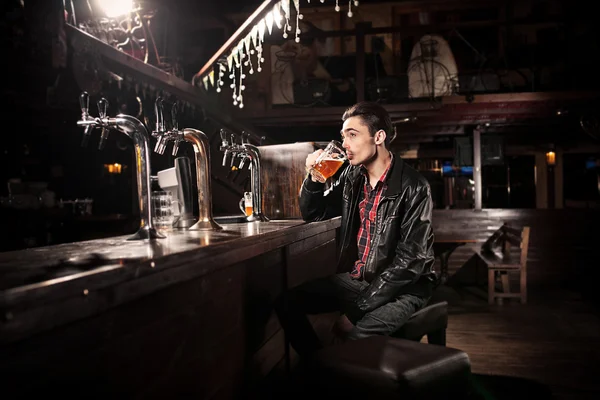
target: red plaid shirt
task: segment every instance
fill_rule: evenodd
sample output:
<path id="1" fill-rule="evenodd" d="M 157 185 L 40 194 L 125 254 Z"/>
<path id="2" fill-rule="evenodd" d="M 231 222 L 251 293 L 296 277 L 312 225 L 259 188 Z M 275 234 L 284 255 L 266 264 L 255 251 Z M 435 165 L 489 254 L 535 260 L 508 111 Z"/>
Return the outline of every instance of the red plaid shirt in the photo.
<path id="1" fill-rule="evenodd" d="M 365 181 L 363 188 L 363 200 L 359 203 L 360 221 L 360 227 L 357 235 L 358 255 L 358 259 L 355 263 L 353 270 L 350 274 L 352 278 L 361 279 L 363 275 L 363 269 L 369 253 L 371 249 L 371 240 L 375 233 L 377 209 L 383 193 L 387 187 L 386 180 L 392 161 L 379 179 L 374 188 L 371 188 L 368 177 L 368 174 L 365 168 L 361 166 Z"/>

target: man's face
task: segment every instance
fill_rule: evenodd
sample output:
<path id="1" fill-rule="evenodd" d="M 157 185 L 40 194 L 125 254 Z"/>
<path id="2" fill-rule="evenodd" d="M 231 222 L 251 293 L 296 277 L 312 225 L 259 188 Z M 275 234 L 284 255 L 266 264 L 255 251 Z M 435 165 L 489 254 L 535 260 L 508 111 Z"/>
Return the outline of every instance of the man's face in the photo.
<path id="1" fill-rule="evenodd" d="M 376 156 L 376 138 L 378 135 L 377 133 L 374 138 L 369 132 L 368 126 L 365 124 L 360 116 L 353 116 L 344 121 L 341 133 L 342 144 L 347 154 L 348 159 L 351 165 L 367 165 Z"/>

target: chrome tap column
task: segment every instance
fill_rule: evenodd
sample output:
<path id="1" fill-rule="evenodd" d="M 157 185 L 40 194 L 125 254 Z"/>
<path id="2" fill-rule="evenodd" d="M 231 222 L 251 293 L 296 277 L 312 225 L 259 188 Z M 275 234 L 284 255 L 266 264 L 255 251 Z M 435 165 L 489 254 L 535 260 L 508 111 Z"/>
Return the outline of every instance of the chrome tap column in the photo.
<path id="1" fill-rule="evenodd" d="M 197 223 L 188 229 L 190 230 L 199 230 L 222 229 L 220 225 L 214 221 L 212 211 L 211 169 L 210 164 L 209 142 L 208 138 L 202 131 L 191 128 L 184 128 L 182 132 L 185 141 L 192 143 L 195 154 L 196 175 L 197 179 L 199 214 L 199 218 Z"/>
<path id="2" fill-rule="evenodd" d="M 149 137 L 145 127 L 138 119 L 128 115 L 120 114 L 113 118 L 106 118 L 106 110 L 108 103 L 105 99 L 101 99 L 98 103 L 100 118 L 92 118 L 87 112 L 89 108 L 89 96 L 87 92 L 83 92 L 80 97 L 80 103 L 82 111 L 82 119 L 77 121 L 77 125 L 85 128 L 84 138 L 87 139 L 93 129 L 97 127 L 102 129 L 101 146 L 102 147 L 109 134 L 110 129 L 115 129 L 129 136 L 134 141 L 137 185 L 137 190 L 140 212 L 140 227 L 136 233 L 127 240 L 134 240 L 164 238 L 165 236 L 156 231 L 152 223 L 151 207 L 150 176 L 150 164 L 148 147 Z"/>
<path id="3" fill-rule="evenodd" d="M 261 221 L 266 222 L 270 220 L 262 213 L 262 198 L 261 175 L 260 150 L 255 146 L 248 143 L 244 143 L 241 145 L 245 158 L 250 158 L 251 180 L 251 186 L 253 206 L 253 214 L 247 217 L 248 222 L 255 221 Z M 242 160 L 242 166 L 244 161 Z"/>
<path id="4" fill-rule="evenodd" d="M 236 157 L 242 158 L 239 167 L 240 171 L 245 164 L 246 160 L 250 159 L 251 182 L 251 186 L 253 206 L 253 210 L 252 214 L 246 218 L 248 222 L 259 221 L 266 222 L 270 220 L 262 213 L 262 200 L 261 173 L 260 152 L 257 147 L 247 142 L 245 133 L 242 133 L 242 144 L 236 143 L 234 135 L 231 135 L 231 144 L 227 139 L 227 131 L 222 128 L 220 132 L 222 143 L 219 150 L 224 151 L 223 166 L 226 166 L 227 156 L 231 156 L 231 166 L 233 166 Z"/>
<path id="5" fill-rule="evenodd" d="M 178 129 L 177 116 L 177 103 L 174 103 L 172 110 L 173 129 L 164 132 L 164 123 L 161 127 L 157 122 L 157 131 L 153 132 L 153 136 L 157 137 L 157 144 L 154 151 L 163 155 L 168 142 L 173 142 L 173 147 L 172 154 L 176 156 L 181 141 L 186 141 L 192 143 L 195 154 L 195 161 L 197 182 L 198 198 L 199 220 L 187 230 L 219 230 L 223 227 L 215 222 L 212 213 L 212 198 L 209 141 L 206 135 L 202 131 L 191 128 Z M 157 106 L 155 110 L 157 113 L 157 120 L 162 119 L 162 100 L 157 99 Z"/>

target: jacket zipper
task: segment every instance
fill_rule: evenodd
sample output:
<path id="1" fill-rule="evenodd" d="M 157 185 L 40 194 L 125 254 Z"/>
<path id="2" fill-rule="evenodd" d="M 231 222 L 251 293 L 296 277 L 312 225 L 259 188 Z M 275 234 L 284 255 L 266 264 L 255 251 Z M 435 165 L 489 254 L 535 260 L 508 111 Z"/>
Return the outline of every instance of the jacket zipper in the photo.
<path id="1" fill-rule="evenodd" d="M 381 204 L 386 202 L 388 197 L 382 197 L 378 205 L 376 213 L 375 228 L 374 233 L 375 231 L 375 236 L 372 240 L 369 253 L 365 262 L 364 270 L 363 275 L 364 280 L 366 272 L 374 272 L 367 266 L 370 266 L 370 262 L 372 259 L 374 250 L 377 246 L 379 242 L 379 238 L 380 234 L 379 229 L 378 229 L 381 224 L 380 222 L 381 218 L 380 213 L 380 208 Z"/>
<path id="2" fill-rule="evenodd" d="M 352 221 L 347 221 L 343 239 L 342 240 L 342 245 L 339 250 L 343 252 L 345 248 L 347 248 L 349 244 L 348 237 L 350 232 L 350 228 L 352 224 L 350 222 Z M 350 196 L 351 204 L 349 208 L 350 211 L 354 208 L 352 202 L 355 202 L 354 197 L 354 185 L 350 185 Z M 340 259 L 342 257 L 341 253 L 340 255 Z"/>

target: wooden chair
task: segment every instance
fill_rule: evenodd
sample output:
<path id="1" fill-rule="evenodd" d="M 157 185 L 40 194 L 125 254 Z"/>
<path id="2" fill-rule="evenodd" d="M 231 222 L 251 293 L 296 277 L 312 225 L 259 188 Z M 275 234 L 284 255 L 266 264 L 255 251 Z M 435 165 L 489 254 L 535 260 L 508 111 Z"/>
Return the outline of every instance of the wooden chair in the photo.
<path id="1" fill-rule="evenodd" d="M 505 298 L 519 298 L 522 305 L 527 303 L 527 261 L 530 231 L 530 227 L 526 226 L 521 229 L 512 228 L 506 223 L 492 234 L 490 238 L 485 242 L 477 253 L 487 265 L 488 269 L 488 303 L 493 305 L 497 298 L 501 301 Z M 509 285 L 509 273 L 519 272 L 520 292 L 511 292 Z M 511 245 L 518 245 L 520 248 L 520 253 L 517 259 L 511 253 Z M 495 289 L 495 285 L 497 276 L 501 279 L 503 292 L 498 292 Z"/>

